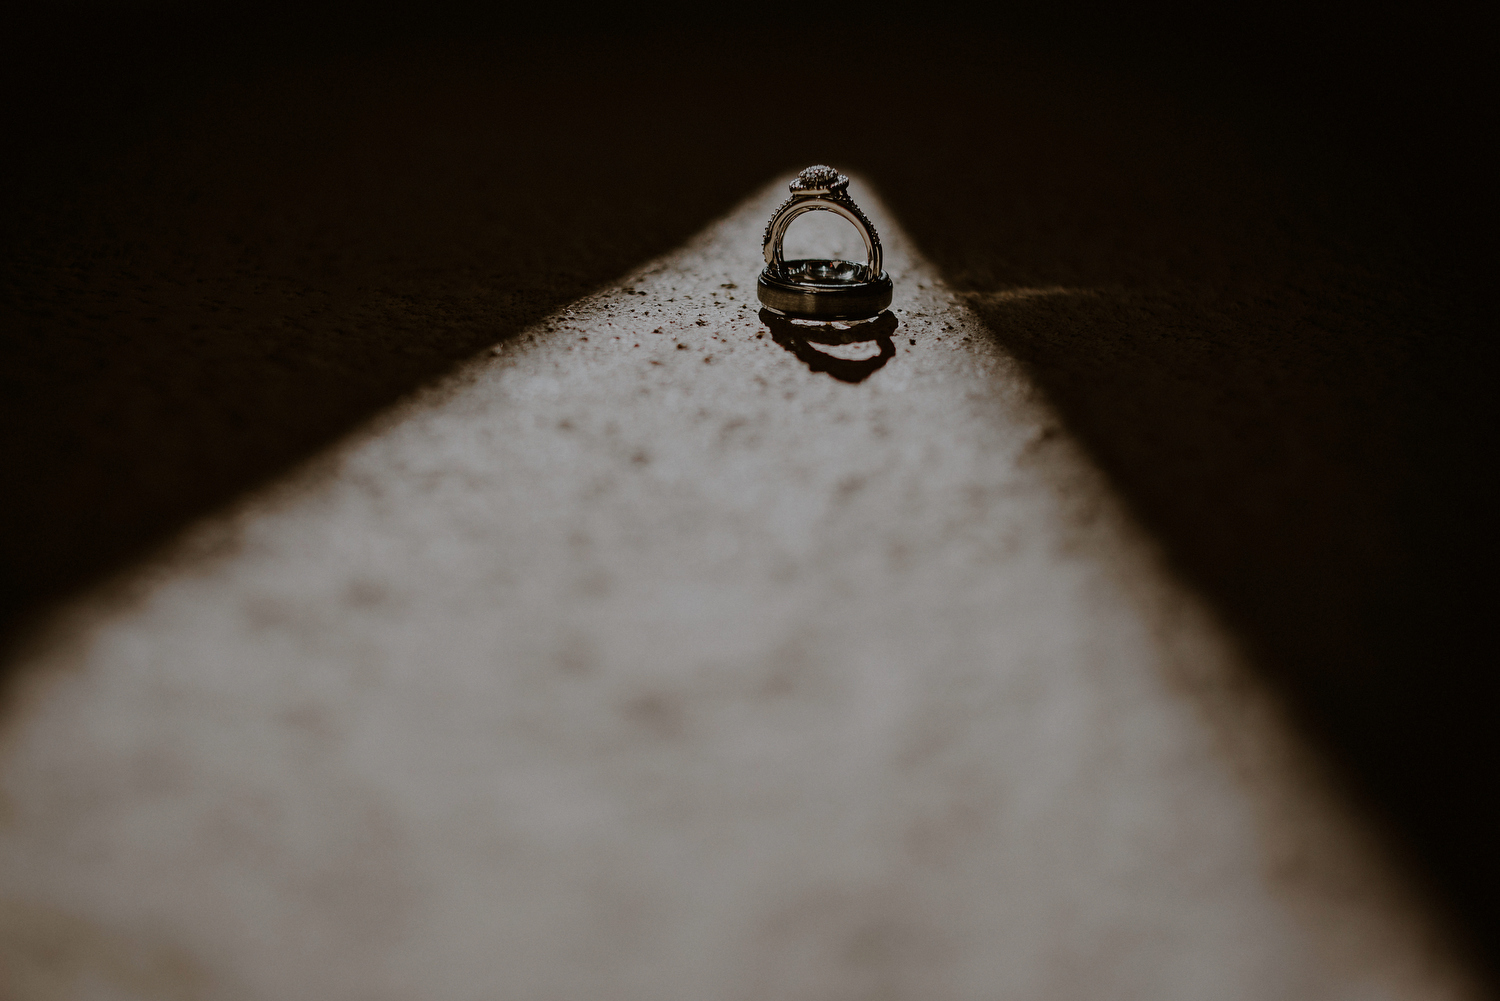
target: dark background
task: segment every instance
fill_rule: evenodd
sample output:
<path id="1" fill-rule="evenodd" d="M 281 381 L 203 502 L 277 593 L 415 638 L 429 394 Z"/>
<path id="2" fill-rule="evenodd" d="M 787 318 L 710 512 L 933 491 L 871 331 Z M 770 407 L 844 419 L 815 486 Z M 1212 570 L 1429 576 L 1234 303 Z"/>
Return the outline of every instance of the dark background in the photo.
<path id="1" fill-rule="evenodd" d="M 786 5 L 499 9 L 438 5 L 118 4 L 12 10 L 0 36 L 4 161 L 0 169 L 0 476 L 0 623 L 12 643 L 53 603 L 147 552 L 185 523 L 278 474 L 456 362 L 681 241 L 775 175 L 819 161 L 860 172 L 960 292 L 1066 284 L 1101 293 L 977 307 L 998 339 L 1023 362 L 1187 579 L 1209 596 L 1482 958 L 1500 947 L 1500 831 L 1489 803 L 1499 786 L 1492 588 L 1495 358 L 1487 68 L 1492 30 L 1477 5 L 1273 8 L 1171 4 L 818 8 L 795 18 Z"/>

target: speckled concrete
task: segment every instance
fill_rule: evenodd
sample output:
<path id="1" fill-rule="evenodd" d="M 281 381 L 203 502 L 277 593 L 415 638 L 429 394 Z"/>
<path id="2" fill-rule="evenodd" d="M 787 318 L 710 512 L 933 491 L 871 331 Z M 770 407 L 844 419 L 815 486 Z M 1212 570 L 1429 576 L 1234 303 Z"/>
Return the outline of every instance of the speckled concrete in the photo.
<path id="1" fill-rule="evenodd" d="M 1443 999 L 1475 996 L 1426 911 L 1301 747 L 1204 606 L 1177 583 L 1021 372 L 910 245 L 869 189 L 854 190 L 882 227 L 897 288 L 892 354 L 864 378 L 848 369 L 882 353 L 860 343 L 789 350 L 755 316 L 758 233 L 781 188 L 770 187 L 689 244 L 495 348 L 234 509 L 198 524 L 157 559 L 63 609 L 17 665 L 0 758 L 0 967 L 6 999 L 808 999 Z M 981 306 L 992 319 L 1095 289 L 1049 285 L 990 296 Z M 844 234 L 810 223 L 797 238 L 828 250 Z M 836 355 L 835 379 L 807 351 Z"/>

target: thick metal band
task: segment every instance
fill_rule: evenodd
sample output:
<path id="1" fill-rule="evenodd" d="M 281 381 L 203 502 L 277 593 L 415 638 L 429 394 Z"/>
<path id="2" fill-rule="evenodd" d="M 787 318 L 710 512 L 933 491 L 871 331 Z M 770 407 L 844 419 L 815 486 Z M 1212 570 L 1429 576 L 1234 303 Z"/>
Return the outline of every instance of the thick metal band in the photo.
<path id="1" fill-rule="evenodd" d="M 850 270 L 860 267 L 847 262 L 811 260 L 788 262 L 788 275 L 773 274 L 769 267 L 761 273 L 757 285 L 758 299 L 767 308 L 797 318 L 824 321 L 862 319 L 876 316 L 888 308 L 892 300 L 893 282 L 883 271 L 873 280 L 857 281 L 828 281 L 806 280 L 807 274 L 838 269 L 839 264 Z"/>

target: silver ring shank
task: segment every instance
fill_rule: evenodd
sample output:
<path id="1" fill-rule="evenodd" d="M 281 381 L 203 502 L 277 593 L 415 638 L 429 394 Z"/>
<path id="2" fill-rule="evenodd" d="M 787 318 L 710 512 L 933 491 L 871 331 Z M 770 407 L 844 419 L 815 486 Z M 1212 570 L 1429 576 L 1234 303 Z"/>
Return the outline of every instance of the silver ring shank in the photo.
<path id="1" fill-rule="evenodd" d="M 866 269 L 872 279 L 883 273 L 882 247 L 869 222 L 851 200 L 820 195 L 794 197 L 784 203 L 768 225 L 763 252 L 768 269 L 774 274 L 779 275 L 785 272 L 783 243 L 786 232 L 792 221 L 806 212 L 821 210 L 834 212 L 849 221 L 859 232 L 864 242 L 867 255 Z"/>

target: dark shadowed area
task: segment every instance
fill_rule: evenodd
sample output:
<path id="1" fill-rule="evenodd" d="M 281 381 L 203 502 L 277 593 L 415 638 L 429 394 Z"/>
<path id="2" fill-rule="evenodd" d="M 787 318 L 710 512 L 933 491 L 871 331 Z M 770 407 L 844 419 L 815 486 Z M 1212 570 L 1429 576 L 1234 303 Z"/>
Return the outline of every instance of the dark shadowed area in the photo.
<path id="1" fill-rule="evenodd" d="M 1093 11 L 969 23 L 961 12 L 899 16 L 864 34 L 786 43 L 762 19 L 654 17 L 580 24 L 400 12 L 351 23 L 329 11 L 202 13 L 158 7 L 55 11 L 6 32 L 3 206 L 0 583 L 9 631 L 149 550 L 185 524 L 289 468 L 461 360 L 685 239 L 775 174 L 819 160 L 860 172 L 1044 391 L 1182 573 L 1213 602 L 1400 842 L 1409 847 L 1486 954 L 1500 943 L 1500 869 L 1487 797 L 1500 780 L 1487 574 L 1492 555 L 1493 278 L 1471 251 L 1490 214 L 1475 97 L 1481 82 L 1474 19 L 1458 10 L 1347 23 L 1332 7 L 1298 21 Z M 1093 295 L 1016 298 L 1011 291 L 1059 286 Z M 832 97 L 836 113 L 800 113 Z"/>

